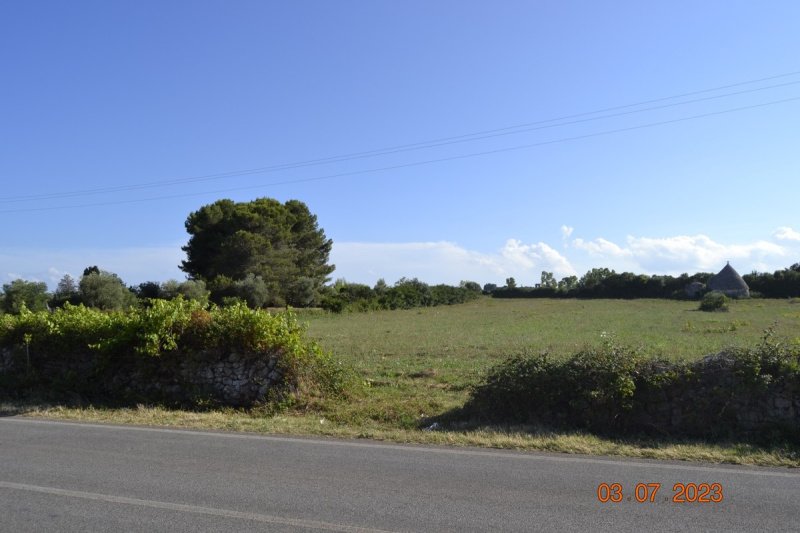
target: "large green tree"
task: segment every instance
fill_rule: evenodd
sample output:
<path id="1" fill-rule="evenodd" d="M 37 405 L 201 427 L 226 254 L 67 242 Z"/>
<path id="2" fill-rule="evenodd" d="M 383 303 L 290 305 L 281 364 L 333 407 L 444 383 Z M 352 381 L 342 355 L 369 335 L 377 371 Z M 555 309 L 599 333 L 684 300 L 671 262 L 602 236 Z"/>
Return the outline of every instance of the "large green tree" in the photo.
<path id="1" fill-rule="evenodd" d="M 3 311 L 10 313 L 18 313 L 22 310 L 23 306 L 32 311 L 41 311 L 47 309 L 48 296 L 46 283 L 40 282 L 26 281 L 21 279 L 17 279 L 9 283 L 3 285 L 3 297 L 0 301 Z"/>
<path id="2" fill-rule="evenodd" d="M 191 236 L 187 245 L 182 248 L 188 256 L 180 267 L 194 279 L 202 280 L 214 287 L 214 280 L 244 280 L 249 275 L 262 278 L 269 294 L 269 304 L 310 305 L 309 293 L 317 293 L 335 267 L 328 264 L 332 242 L 318 226 L 317 219 L 303 202 L 291 200 L 284 203 L 268 198 L 262 198 L 249 202 L 236 202 L 226 199 L 202 207 L 188 216 L 185 229 Z"/>
<path id="3" fill-rule="evenodd" d="M 79 288 L 81 300 L 86 306 L 106 310 L 123 310 L 136 305 L 137 301 L 134 293 L 130 291 L 116 274 L 100 270 L 95 267 L 86 270 L 79 283 Z"/>

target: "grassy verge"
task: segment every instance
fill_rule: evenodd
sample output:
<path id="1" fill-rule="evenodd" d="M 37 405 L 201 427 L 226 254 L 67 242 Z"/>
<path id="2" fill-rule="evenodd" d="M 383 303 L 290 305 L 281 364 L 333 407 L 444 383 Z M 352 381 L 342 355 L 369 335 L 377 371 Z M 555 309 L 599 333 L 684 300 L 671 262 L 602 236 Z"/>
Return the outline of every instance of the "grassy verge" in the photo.
<path id="1" fill-rule="evenodd" d="M 362 387 L 348 399 L 327 400 L 278 414 L 255 411 L 220 410 L 195 412 L 148 407 L 118 408 L 52 406 L 37 404 L 5 404 L 0 413 L 87 421 L 352 438 L 368 438 L 398 442 L 486 447 L 741 464 L 800 467 L 800 447 L 760 447 L 748 444 L 642 439 L 605 439 L 586 433 L 554 433 L 531 427 L 445 427 L 435 431 L 425 431 L 435 418 L 463 406 L 470 386 L 477 383 L 489 368 L 511 354 L 548 350 L 555 356 L 567 356 L 587 344 L 597 344 L 603 331 L 614 335 L 621 343 L 644 346 L 649 354 L 678 359 L 694 359 L 732 345 L 744 346 L 756 344 L 766 328 L 777 321 L 776 334 L 800 342 L 800 305 L 784 300 L 757 300 L 733 302 L 728 313 L 710 314 L 697 311 L 697 303 L 659 300 L 495 300 L 484 298 L 467 304 L 434 308 L 335 315 L 322 312 L 300 313 L 300 320 L 308 323 L 308 335 L 337 358 L 355 369 Z"/>
<path id="2" fill-rule="evenodd" d="M 611 455 L 636 458 L 695 461 L 714 463 L 800 468 L 800 449 L 777 447 L 771 448 L 739 443 L 722 443 L 712 444 L 688 441 L 669 441 L 645 439 L 608 439 L 581 432 L 555 433 L 528 426 L 490 427 L 479 427 L 428 431 L 390 428 L 377 424 L 360 427 L 337 424 L 317 414 L 283 414 L 267 416 L 254 411 L 220 410 L 205 412 L 175 410 L 143 406 L 134 408 L 110 409 L 91 407 L 77 408 L 73 407 L 0 403 L 0 416 L 18 415 L 40 418 L 102 423 L 248 432 L 266 434 L 282 434 L 342 438 L 364 438 L 391 442 L 436 445 L 461 446 L 592 455 Z"/>

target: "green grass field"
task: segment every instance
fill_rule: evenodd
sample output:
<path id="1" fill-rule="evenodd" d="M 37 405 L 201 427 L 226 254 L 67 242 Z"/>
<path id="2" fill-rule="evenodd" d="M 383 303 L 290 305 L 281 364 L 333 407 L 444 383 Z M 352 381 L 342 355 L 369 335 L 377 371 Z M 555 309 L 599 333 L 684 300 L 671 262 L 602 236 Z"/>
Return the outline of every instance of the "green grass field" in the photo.
<path id="1" fill-rule="evenodd" d="M 773 326 L 777 335 L 800 343 L 800 303 L 788 300 L 752 300 L 732 302 L 729 312 L 707 313 L 697 311 L 697 302 L 658 300 L 502 300 L 483 298 L 477 301 L 456 306 L 334 315 L 317 311 L 300 311 L 300 320 L 308 324 L 308 335 L 356 371 L 361 388 L 349 398 L 328 400 L 274 415 L 255 411 L 220 410 L 211 412 L 188 412 L 141 406 L 135 409 L 78 408 L 59 406 L 5 406 L 5 411 L 40 416 L 102 421 L 267 432 L 377 438 L 391 441 L 484 446 L 577 453 L 616 454 L 627 456 L 800 467 L 800 447 L 769 449 L 738 443 L 711 444 L 673 440 L 605 439 L 583 433 L 553 433 L 537 427 L 450 427 L 443 431 L 424 431 L 433 419 L 465 404 L 470 385 L 478 383 L 489 367 L 509 356 L 527 351 L 548 351 L 555 356 L 568 356 L 585 345 L 600 343 L 602 333 L 614 335 L 619 342 L 641 347 L 647 354 L 674 359 L 691 359 L 718 352 L 728 346 L 757 344 L 766 328 Z"/>
<path id="2" fill-rule="evenodd" d="M 350 417 L 382 417 L 404 427 L 411 427 L 420 419 L 458 407 L 466 400 L 468 386 L 477 382 L 489 367 L 510 355 L 528 351 L 547 351 L 557 357 L 571 355 L 585 345 L 599 343 L 602 334 L 614 335 L 619 342 L 641 347 L 646 354 L 674 359 L 694 359 L 734 345 L 751 345 L 757 343 L 766 328 L 774 324 L 776 334 L 800 343 L 800 304 L 784 300 L 749 300 L 732 302 L 729 312 L 709 313 L 697 311 L 697 302 L 658 300 L 555 300 L 535 299 L 503 300 L 484 298 L 458 306 L 336 315 L 319 313 L 304 315 L 309 335 L 338 358 L 355 368 L 368 387 L 369 410 L 352 411 L 352 406 L 347 407 Z"/>

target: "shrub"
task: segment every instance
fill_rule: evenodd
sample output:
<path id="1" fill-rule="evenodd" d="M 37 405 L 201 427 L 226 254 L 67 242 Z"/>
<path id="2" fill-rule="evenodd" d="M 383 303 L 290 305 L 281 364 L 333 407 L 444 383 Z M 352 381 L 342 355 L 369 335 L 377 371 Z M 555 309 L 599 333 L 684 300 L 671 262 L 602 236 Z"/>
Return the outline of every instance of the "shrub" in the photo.
<path id="1" fill-rule="evenodd" d="M 728 303 L 729 299 L 722 292 L 714 291 L 704 295 L 700 303 L 699 308 L 700 310 L 709 312 L 714 311 L 728 311 Z"/>
<path id="2" fill-rule="evenodd" d="M 468 411 L 493 420 L 522 422 L 543 421 L 557 425 L 569 425 L 605 431 L 618 427 L 618 414 L 622 411 L 630 410 L 635 389 L 634 377 L 641 359 L 637 350 L 616 344 L 611 336 L 606 336 L 600 346 L 584 348 L 566 361 L 553 362 L 546 353 L 532 356 L 514 356 L 492 369 L 483 383 L 473 389 L 467 407 Z"/>
<path id="3" fill-rule="evenodd" d="M 775 339 L 769 329 L 759 344 L 753 347 L 732 349 L 688 363 L 645 358 L 636 350 L 616 344 L 607 337 L 600 346 L 585 348 L 564 361 L 552 361 L 546 354 L 514 356 L 491 369 L 483 381 L 472 390 L 465 408 L 466 414 L 491 423 L 538 423 L 550 426 L 586 429 L 600 433 L 636 432 L 718 439 L 740 438 L 762 442 L 797 442 L 800 437 L 797 414 L 790 407 L 800 389 L 800 345 Z"/>
<path id="4" fill-rule="evenodd" d="M 273 314 L 260 310 L 251 310 L 242 302 L 227 307 L 206 309 L 197 302 L 179 296 L 172 300 L 150 300 L 149 305 L 123 312 L 108 312 L 68 304 L 51 313 L 23 311 L 19 316 L 3 315 L 0 319 L 0 348 L 18 350 L 27 344 L 30 349 L 32 366 L 40 387 L 47 389 L 57 382 L 63 381 L 65 373 L 75 373 L 83 394 L 101 394 L 120 369 L 145 369 L 156 374 L 184 358 L 213 363 L 226 354 L 236 353 L 251 358 L 277 358 L 277 365 L 283 375 L 283 398 L 299 399 L 302 394 L 338 394 L 349 388 L 348 371 L 312 342 L 304 340 L 304 328 L 291 312 Z"/>
<path id="5" fill-rule="evenodd" d="M 476 293 L 481 293 L 482 289 L 479 283 L 473 281 L 463 280 L 459 283 L 459 287 L 463 288 Z"/>
<path id="6" fill-rule="evenodd" d="M 149 296 L 152 298 L 158 297 L 166 299 L 173 299 L 179 295 L 188 300 L 194 300 L 204 306 L 208 303 L 209 293 L 203 280 L 187 280 L 180 282 L 173 280 L 169 280 L 156 287 L 158 296 Z"/>

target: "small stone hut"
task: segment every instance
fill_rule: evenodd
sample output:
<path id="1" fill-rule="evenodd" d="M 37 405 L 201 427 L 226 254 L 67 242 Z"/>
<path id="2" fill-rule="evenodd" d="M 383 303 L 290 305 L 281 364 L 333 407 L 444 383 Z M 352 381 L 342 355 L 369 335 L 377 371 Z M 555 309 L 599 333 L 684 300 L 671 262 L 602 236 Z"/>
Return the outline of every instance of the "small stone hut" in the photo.
<path id="1" fill-rule="evenodd" d="M 749 287 L 743 279 L 729 263 L 723 268 L 719 273 L 708 280 L 707 286 L 709 290 L 721 292 L 730 297 L 737 298 L 749 298 L 750 294 Z"/>
<path id="2" fill-rule="evenodd" d="M 706 289 L 706 285 L 698 281 L 694 281 L 686 286 L 685 289 L 686 295 L 690 298 L 695 298 L 699 297 L 701 293 Z"/>

